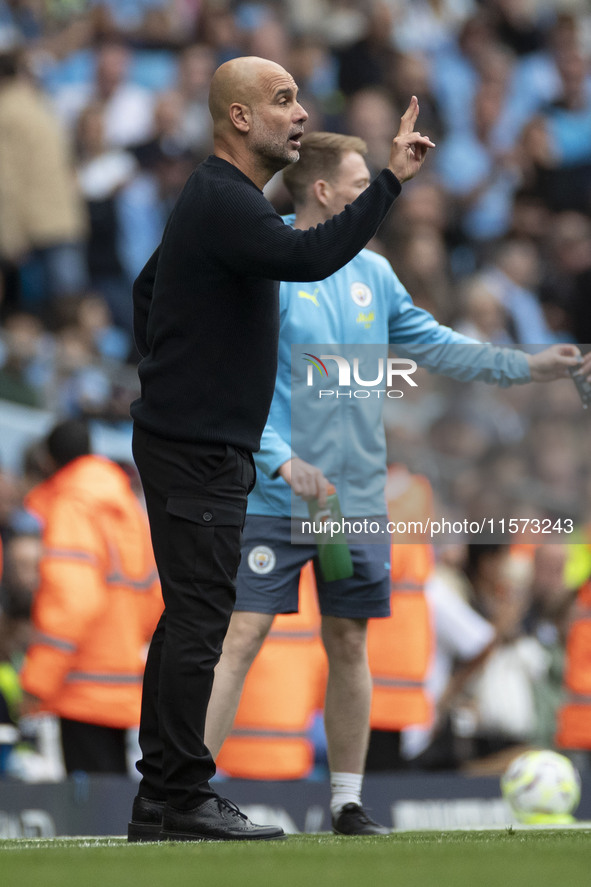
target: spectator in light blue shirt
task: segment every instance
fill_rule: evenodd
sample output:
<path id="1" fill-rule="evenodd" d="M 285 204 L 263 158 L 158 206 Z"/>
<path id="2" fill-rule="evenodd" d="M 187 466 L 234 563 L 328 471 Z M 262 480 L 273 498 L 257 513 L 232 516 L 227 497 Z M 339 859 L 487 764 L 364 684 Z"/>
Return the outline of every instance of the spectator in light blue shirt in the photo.
<path id="1" fill-rule="evenodd" d="M 464 235 L 471 241 L 487 241 L 504 235 L 510 227 L 513 196 L 519 184 L 518 170 L 512 166 L 502 152 L 496 148 L 493 140 L 494 128 L 502 111 L 504 92 L 497 83 L 485 83 L 479 89 L 474 100 L 474 125 L 451 133 L 442 143 L 436 160 L 438 172 L 444 187 L 462 211 L 462 227 Z"/>

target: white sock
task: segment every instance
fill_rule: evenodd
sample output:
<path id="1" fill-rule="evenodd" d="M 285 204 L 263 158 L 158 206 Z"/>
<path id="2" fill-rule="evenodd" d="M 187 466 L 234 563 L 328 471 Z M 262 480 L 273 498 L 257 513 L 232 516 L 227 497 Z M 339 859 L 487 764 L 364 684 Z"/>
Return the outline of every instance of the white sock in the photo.
<path id="1" fill-rule="evenodd" d="M 340 812 L 344 805 L 350 803 L 361 804 L 361 793 L 363 778 L 363 774 L 350 773 L 346 772 L 330 772 L 331 797 L 330 808 L 332 816 L 337 816 Z"/>

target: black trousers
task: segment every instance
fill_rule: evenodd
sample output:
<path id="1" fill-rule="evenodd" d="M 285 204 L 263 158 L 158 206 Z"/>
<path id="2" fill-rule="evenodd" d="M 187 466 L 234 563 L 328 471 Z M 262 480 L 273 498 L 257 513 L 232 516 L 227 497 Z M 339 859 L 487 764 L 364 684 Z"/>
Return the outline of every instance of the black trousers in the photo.
<path id="1" fill-rule="evenodd" d="M 138 792 L 144 797 L 167 800 L 176 809 L 191 809 L 215 794 L 208 783 L 215 772 L 215 764 L 204 742 L 205 717 L 217 664 L 235 600 L 235 579 L 240 557 L 241 534 L 245 516 L 247 496 L 255 482 L 254 462 L 250 453 L 223 443 L 190 443 L 168 440 L 149 434 L 135 426 L 133 440 L 134 456 L 142 481 L 165 608 L 150 645 L 144 679 L 139 740 L 143 758 L 136 764 L 142 778 Z"/>
<path id="2" fill-rule="evenodd" d="M 127 774 L 126 743 L 127 729 L 93 724 L 64 718 L 60 718 L 61 743 L 65 767 L 68 774 L 80 771 L 88 773 L 119 774 Z"/>

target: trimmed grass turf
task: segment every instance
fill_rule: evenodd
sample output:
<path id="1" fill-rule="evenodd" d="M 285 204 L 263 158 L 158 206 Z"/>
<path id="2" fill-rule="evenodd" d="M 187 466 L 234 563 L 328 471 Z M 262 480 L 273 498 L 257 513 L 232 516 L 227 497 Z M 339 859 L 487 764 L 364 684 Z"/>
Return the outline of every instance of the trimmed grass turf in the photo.
<path id="1" fill-rule="evenodd" d="M 170 887 L 273 887 L 383 887 L 552 887 L 589 887 L 591 883 L 591 829 L 564 830 L 437 832 L 403 833 L 374 838 L 348 838 L 329 835 L 299 835 L 282 842 L 207 843 L 129 845 L 120 838 L 74 838 L 0 840 L 0 884 L 4 887 Z"/>

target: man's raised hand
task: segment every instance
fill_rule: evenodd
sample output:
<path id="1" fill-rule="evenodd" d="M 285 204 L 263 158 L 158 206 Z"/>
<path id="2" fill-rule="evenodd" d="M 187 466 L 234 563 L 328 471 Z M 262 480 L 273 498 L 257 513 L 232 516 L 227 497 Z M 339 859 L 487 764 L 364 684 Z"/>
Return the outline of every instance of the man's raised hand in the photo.
<path id="1" fill-rule="evenodd" d="M 435 144 L 427 137 L 413 131 L 420 111 L 417 97 L 413 96 L 407 109 L 402 117 L 398 133 L 393 140 L 390 154 L 389 167 L 400 182 L 404 182 L 416 175 L 423 163 L 429 148 L 434 148 Z"/>

